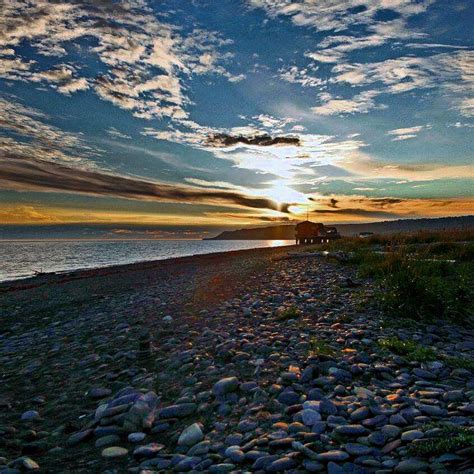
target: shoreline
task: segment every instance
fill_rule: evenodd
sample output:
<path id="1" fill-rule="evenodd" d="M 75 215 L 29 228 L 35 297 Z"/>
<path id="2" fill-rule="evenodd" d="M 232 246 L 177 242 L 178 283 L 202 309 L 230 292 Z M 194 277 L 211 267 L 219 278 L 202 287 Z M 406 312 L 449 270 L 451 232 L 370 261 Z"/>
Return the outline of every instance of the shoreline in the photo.
<path id="1" fill-rule="evenodd" d="M 53 277 L 78 277 L 76 278 L 99 276 L 103 270 L 109 275 L 110 270 L 120 271 L 120 269 L 127 271 L 139 270 L 144 269 L 150 266 L 154 266 L 162 262 L 167 262 L 171 264 L 184 262 L 184 259 L 188 259 L 198 257 L 206 257 L 212 255 L 222 256 L 228 254 L 233 254 L 237 252 L 249 252 L 259 250 L 266 250 L 282 248 L 291 249 L 299 247 L 296 245 L 284 245 L 272 247 L 256 247 L 247 249 L 229 250 L 187 255 L 178 257 L 172 257 L 153 260 L 147 260 L 121 264 L 113 264 L 104 266 L 87 268 L 81 268 L 74 270 L 68 270 L 53 272 L 43 272 L 37 275 L 27 276 L 10 280 L 0 280 L 0 294 L 3 291 L 10 291 L 4 287 L 16 287 L 22 283 L 29 284 L 33 284 L 40 279 L 53 280 Z M 45 284 L 49 283 L 46 280 Z"/>

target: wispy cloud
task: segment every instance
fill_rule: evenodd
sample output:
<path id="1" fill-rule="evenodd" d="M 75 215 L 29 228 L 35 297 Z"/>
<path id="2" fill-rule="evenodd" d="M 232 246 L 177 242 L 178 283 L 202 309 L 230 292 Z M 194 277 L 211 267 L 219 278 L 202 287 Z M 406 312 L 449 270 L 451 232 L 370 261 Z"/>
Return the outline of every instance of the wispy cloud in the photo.
<path id="1" fill-rule="evenodd" d="M 113 138 L 129 140 L 133 138 L 132 137 L 118 130 L 114 127 L 111 127 L 105 131 L 107 134 Z"/>
<path id="2" fill-rule="evenodd" d="M 392 141 L 401 141 L 417 137 L 419 133 L 423 130 L 427 130 L 433 127 L 429 124 L 425 125 L 422 125 L 403 128 L 396 129 L 388 131 L 387 134 L 393 136 Z"/>
<path id="3" fill-rule="evenodd" d="M 339 115 L 359 113 L 367 113 L 372 109 L 385 107 L 382 105 L 376 105 L 375 100 L 374 99 L 381 93 L 376 90 L 369 90 L 356 95 L 349 99 L 337 97 L 334 97 L 328 93 L 319 94 L 323 104 L 311 108 L 312 111 L 318 115 Z"/>

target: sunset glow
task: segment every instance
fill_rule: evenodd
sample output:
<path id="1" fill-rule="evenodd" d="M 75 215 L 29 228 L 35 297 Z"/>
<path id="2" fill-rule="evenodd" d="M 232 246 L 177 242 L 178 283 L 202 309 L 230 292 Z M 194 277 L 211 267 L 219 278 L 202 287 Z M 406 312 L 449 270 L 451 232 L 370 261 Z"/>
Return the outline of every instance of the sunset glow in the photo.
<path id="1" fill-rule="evenodd" d="M 472 18 L 472 3 L 443 1 L 357 2 L 341 2 L 302 0 L 288 5 L 287 0 L 225 0 L 213 6 L 213 13 L 195 3 L 134 1 L 89 3 L 12 0 L 0 11 L 0 128 L 0 224 L 120 223 L 208 229 L 290 222 L 308 217 L 330 223 L 472 214 L 473 206 L 473 47 L 468 18 Z"/>

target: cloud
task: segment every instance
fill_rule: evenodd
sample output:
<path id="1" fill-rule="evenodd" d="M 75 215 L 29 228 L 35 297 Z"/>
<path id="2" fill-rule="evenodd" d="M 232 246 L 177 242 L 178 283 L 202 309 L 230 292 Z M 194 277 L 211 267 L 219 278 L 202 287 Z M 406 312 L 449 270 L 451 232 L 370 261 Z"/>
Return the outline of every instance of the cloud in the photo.
<path id="1" fill-rule="evenodd" d="M 280 70 L 280 78 L 288 82 L 293 83 L 300 84 L 304 87 L 318 87 L 326 83 L 325 81 L 317 77 L 311 75 L 307 68 L 300 69 L 296 66 L 292 66 L 288 68 Z"/>
<path id="2" fill-rule="evenodd" d="M 474 115 L 474 98 L 464 98 L 459 102 L 458 107 L 459 110 L 461 114 L 465 117 L 473 117 Z"/>
<path id="3" fill-rule="evenodd" d="M 366 91 L 354 96 L 350 99 L 339 98 L 335 98 L 330 94 L 326 93 L 319 95 L 323 100 L 322 105 L 317 106 L 310 108 L 315 114 L 324 116 L 331 115 L 339 115 L 359 113 L 368 113 L 371 109 L 378 108 L 383 108 L 384 106 L 375 104 L 374 98 L 379 95 L 379 91 L 375 90 L 369 90 L 371 91 Z"/>
<path id="4" fill-rule="evenodd" d="M 132 137 L 118 130 L 114 127 L 110 127 L 109 129 L 105 130 L 106 133 L 113 138 L 129 140 L 133 138 Z"/>
<path id="5" fill-rule="evenodd" d="M 330 197 L 321 195 L 314 195 L 311 200 L 313 204 L 309 212 L 320 217 L 324 216 L 333 221 L 353 221 L 362 218 L 369 220 L 417 217 L 434 217 L 452 215 L 466 215 L 471 213 L 473 202 L 472 198 L 442 199 L 418 199 L 385 197 L 381 198 L 371 198 L 363 196 L 334 195 Z M 331 205 L 332 200 L 337 200 L 337 208 Z"/>
<path id="6" fill-rule="evenodd" d="M 243 76 L 231 74 L 224 66 L 233 55 L 222 50 L 232 43 L 215 32 L 203 30 L 197 27 L 185 35 L 180 27 L 159 19 L 143 0 L 125 0 L 119 4 L 110 0 L 77 2 L 53 2 L 45 0 L 33 0 L 28 2 L 13 0 L 2 6 L 0 14 L 0 78 L 48 84 L 60 93 L 68 95 L 91 88 L 103 99 L 131 112 L 139 118 L 148 119 L 164 117 L 183 118 L 187 116 L 185 108 L 190 102 L 186 95 L 185 80 L 194 75 L 210 74 L 223 76 L 233 81 L 243 80 Z M 72 49 L 79 44 L 83 55 L 95 56 L 101 63 L 101 73 L 94 77 L 90 75 L 90 68 L 69 60 Z M 25 60 L 18 51 L 23 45 L 28 45 L 40 56 L 50 56 L 52 64 L 60 57 L 61 62 L 45 68 L 45 61 Z"/>
<path id="7" fill-rule="evenodd" d="M 351 173 L 351 181 L 382 179 L 391 179 L 411 181 L 430 181 L 444 179 L 453 179 L 464 178 L 467 176 L 472 176 L 472 165 L 447 165 L 440 163 L 433 163 L 429 164 L 425 163 L 401 164 L 388 163 L 373 158 L 365 154 L 360 150 L 355 150 L 338 160 L 335 160 L 334 165 Z"/>
<path id="8" fill-rule="evenodd" d="M 42 156 L 43 158 L 67 163 L 81 163 L 84 167 L 88 162 L 88 166 L 94 166 L 87 160 L 92 156 L 98 156 L 103 152 L 96 147 L 92 147 L 85 142 L 82 134 L 66 132 L 48 123 L 50 117 L 34 108 L 25 106 L 15 100 L 0 96 L 0 108 L 3 112 L 0 116 L 0 128 L 4 130 L 3 137 L 0 133 L 0 152 L 5 154 L 12 153 L 27 156 Z"/>
<path id="9" fill-rule="evenodd" d="M 332 68 L 333 75 L 331 82 L 348 84 L 352 86 L 363 86 L 376 83 L 382 84 L 381 93 L 399 94 L 420 89 L 433 88 L 438 88 L 444 93 L 456 96 L 460 94 L 465 95 L 472 92 L 474 84 L 474 70 L 472 66 L 474 59 L 474 51 L 458 51 L 454 53 L 445 53 L 424 57 L 404 57 L 373 63 L 340 64 Z M 454 104 L 464 116 L 469 116 L 472 112 L 473 98 L 465 97 L 460 100 L 454 98 Z"/>
<path id="10" fill-rule="evenodd" d="M 50 192 L 60 192 L 85 194 L 97 196 L 110 196 L 128 199 L 163 202 L 173 202 L 191 204 L 203 204 L 276 210 L 286 212 L 287 207 L 265 198 L 251 196 L 236 192 L 216 189 L 205 189 L 183 185 L 146 181 L 142 179 L 109 174 L 96 170 L 91 170 L 69 167 L 55 163 L 22 156 L 7 155 L 0 157 L 0 185 L 5 189 L 24 190 Z"/>
<path id="11" fill-rule="evenodd" d="M 410 18 L 425 11 L 436 0 L 421 0 L 415 2 L 411 0 L 382 1 L 364 0 L 335 1 L 331 0 L 323 0 L 316 2 L 312 0 L 303 0 L 296 2 L 290 2 L 286 0 L 248 0 L 250 7 L 263 9 L 271 19 L 280 16 L 289 17 L 295 26 L 313 28 L 320 32 L 332 32 L 319 43 L 317 51 L 310 51 L 305 54 L 314 61 L 322 63 L 337 63 L 342 62 L 349 52 L 367 48 L 372 48 L 381 46 L 390 41 L 412 40 L 425 37 L 424 33 L 415 30 L 409 23 Z"/>
<path id="12" fill-rule="evenodd" d="M 362 0 L 337 1 L 329 0 L 321 0 L 317 2 L 313 0 L 302 0 L 298 2 L 290 2 L 286 0 L 247 0 L 251 7 L 263 9 L 270 17 L 283 16 L 289 17 L 294 24 L 298 26 L 315 28 L 319 31 L 341 31 L 355 25 L 371 25 L 377 22 L 377 13 L 382 12 L 388 9 L 396 15 L 405 18 L 424 12 L 433 1 L 423 0 L 415 2 L 411 0 L 380 1 Z"/>
<path id="13" fill-rule="evenodd" d="M 419 133 L 423 130 L 427 130 L 432 128 L 430 124 L 426 125 L 422 125 L 396 129 L 388 131 L 387 134 L 393 136 L 392 141 L 401 141 L 413 138 L 416 138 Z"/>
<path id="14" fill-rule="evenodd" d="M 265 134 L 249 136 L 237 135 L 230 135 L 223 133 L 218 134 L 214 134 L 208 137 L 207 144 L 214 147 L 229 147 L 240 144 L 266 147 L 284 145 L 300 146 L 300 140 L 298 137 L 284 136 L 277 136 L 273 137 Z"/>

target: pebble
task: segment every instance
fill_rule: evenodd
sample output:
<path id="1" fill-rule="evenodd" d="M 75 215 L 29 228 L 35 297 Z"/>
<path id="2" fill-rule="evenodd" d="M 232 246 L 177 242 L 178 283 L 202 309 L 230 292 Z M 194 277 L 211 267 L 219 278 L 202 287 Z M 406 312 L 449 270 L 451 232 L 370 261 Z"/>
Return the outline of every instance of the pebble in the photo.
<path id="1" fill-rule="evenodd" d="M 34 410 L 31 410 L 24 412 L 21 417 L 21 420 L 24 421 L 31 421 L 38 420 L 40 417 L 38 411 Z"/>
<path id="2" fill-rule="evenodd" d="M 236 391 L 239 385 L 239 380 L 235 377 L 227 377 L 219 380 L 213 387 L 213 391 L 214 395 L 219 396 L 228 394 Z"/>
<path id="3" fill-rule="evenodd" d="M 198 443 L 204 439 L 204 436 L 200 426 L 196 423 L 194 423 L 183 430 L 183 431 L 179 437 L 178 442 L 178 446 L 186 446 L 190 447 Z"/>
<path id="4" fill-rule="evenodd" d="M 112 447 L 105 448 L 101 453 L 102 457 L 107 458 L 115 458 L 124 457 L 128 455 L 128 450 L 125 448 L 116 446 L 112 446 Z"/>
<path id="5" fill-rule="evenodd" d="M 407 459 L 400 462 L 395 468 L 395 473 L 418 473 L 429 470 L 429 463 L 416 459 L 412 458 L 413 459 Z"/>
<path id="6" fill-rule="evenodd" d="M 129 442 L 134 443 L 138 443 L 144 440 L 146 436 L 146 434 L 141 432 L 137 432 L 133 433 L 130 433 L 127 438 Z"/>

